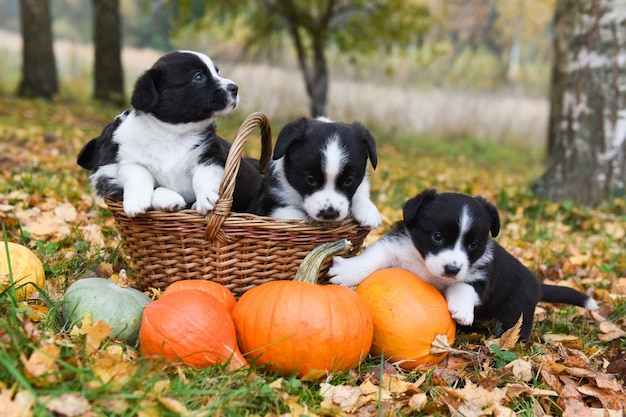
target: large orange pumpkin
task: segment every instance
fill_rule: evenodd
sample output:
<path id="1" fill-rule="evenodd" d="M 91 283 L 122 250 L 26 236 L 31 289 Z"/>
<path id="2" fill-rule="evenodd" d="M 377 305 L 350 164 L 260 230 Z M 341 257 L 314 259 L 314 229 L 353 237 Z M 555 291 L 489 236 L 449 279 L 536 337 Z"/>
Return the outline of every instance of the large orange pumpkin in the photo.
<path id="1" fill-rule="evenodd" d="M 237 301 L 231 291 L 226 287 L 216 282 L 198 279 L 189 279 L 187 280 L 182 280 L 176 281 L 168 286 L 165 290 L 163 296 L 176 291 L 185 290 L 199 290 L 204 291 L 212 295 L 220 301 L 226 308 L 231 313 Z"/>
<path id="2" fill-rule="evenodd" d="M 384 354 L 385 358 L 400 365 L 404 369 L 410 370 L 421 364 L 437 363 L 444 359 L 446 354 L 434 355 L 430 353 L 431 346 L 437 335 L 446 335 L 450 344 L 454 342 L 456 326 L 450 315 L 445 298 L 435 287 L 408 271 L 394 268 L 378 270 L 365 279 L 355 290 L 367 303 L 373 316 L 374 328 L 374 335 L 371 352 L 376 355 Z"/>
<path id="3" fill-rule="evenodd" d="M 147 356 L 162 356 L 173 362 L 181 362 L 199 368 L 204 368 L 215 364 L 228 362 L 232 369 L 248 365 L 237 349 L 235 329 L 231 316 L 222 303 L 213 296 L 201 290 L 179 290 L 163 296 L 145 307 L 138 338 L 140 351 Z"/>
<path id="4" fill-rule="evenodd" d="M 311 372 L 347 370 L 357 366 L 366 357 L 371 345 L 373 328 L 371 315 L 365 302 L 351 289 L 336 285 L 317 285 L 316 282 L 320 266 L 327 257 L 349 247 L 349 241 L 344 240 L 323 245 L 312 251 L 303 261 L 293 281 L 285 280 L 264 283 L 244 293 L 235 306 L 233 317 L 237 331 L 239 346 L 248 358 L 253 358 L 256 365 L 283 375 L 304 376 Z"/>

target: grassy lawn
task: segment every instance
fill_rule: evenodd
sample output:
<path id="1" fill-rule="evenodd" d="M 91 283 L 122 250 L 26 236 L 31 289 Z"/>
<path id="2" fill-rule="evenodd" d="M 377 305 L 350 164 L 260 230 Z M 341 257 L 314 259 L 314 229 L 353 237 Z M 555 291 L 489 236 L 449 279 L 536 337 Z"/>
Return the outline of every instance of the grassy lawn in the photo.
<path id="1" fill-rule="evenodd" d="M 441 364 L 421 367 L 411 372 L 402 372 L 378 357 L 369 357 L 358 369 L 308 381 L 246 370 L 230 371 L 219 365 L 202 371 L 183 366 L 171 366 L 141 357 L 136 348 L 113 339 L 90 340 L 90 328 L 68 328 L 60 317 L 59 304 L 68 285 L 83 277 L 117 273 L 125 264 L 115 224 L 107 210 L 94 202 L 88 183 L 88 173 L 75 164 L 79 149 L 121 110 L 89 102 L 24 101 L 0 95 L 0 223 L 7 238 L 28 245 L 44 262 L 48 284 L 36 297 L 18 302 L 12 288 L 0 293 L 0 415 L 44 415 L 239 416 L 292 415 L 325 416 L 450 415 L 455 409 L 466 415 L 486 415 L 514 410 L 519 415 L 559 415 L 577 406 L 597 409 L 624 406 L 623 369 L 613 367 L 626 352 L 625 323 L 626 263 L 623 243 L 626 230 L 626 200 L 617 200 L 595 209 L 537 200 L 528 190 L 533 180 L 543 172 L 540 149 L 519 144 L 506 147 L 472 138 L 435 139 L 377 133 L 379 168 L 371 173 L 373 198 L 384 217 L 384 226 L 370 234 L 366 243 L 375 240 L 400 217 L 403 202 L 425 188 L 481 195 L 499 207 L 502 227 L 498 241 L 547 282 L 571 286 L 594 295 L 602 305 L 597 315 L 569 306 L 540 305 L 530 346 L 517 345 L 508 349 L 494 348 L 489 330 L 458 332 L 453 351 Z M 218 122 L 218 133 L 232 139 L 244 113 Z M 342 401 L 338 387 L 354 396 L 357 402 Z M 252 157 L 258 154 L 258 144 L 250 143 L 246 150 Z M 531 373 L 522 375 L 516 366 L 527 366 Z M 376 390 L 366 396 L 363 385 L 374 386 Z M 281 125 L 272 126 L 275 137 Z M 574 387 L 588 387 L 581 392 Z"/>

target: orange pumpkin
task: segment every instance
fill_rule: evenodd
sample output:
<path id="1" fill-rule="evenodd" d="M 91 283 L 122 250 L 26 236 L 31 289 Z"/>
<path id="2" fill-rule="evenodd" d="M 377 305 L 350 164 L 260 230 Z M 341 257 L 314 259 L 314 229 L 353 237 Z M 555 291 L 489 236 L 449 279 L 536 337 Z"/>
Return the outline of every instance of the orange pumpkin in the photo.
<path id="1" fill-rule="evenodd" d="M 183 280 L 177 281 L 169 285 L 165 290 L 163 296 L 176 291 L 185 290 L 199 290 L 204 291 L 212 295 L 220 301 L 226 308 L 231 313 L 237 301 L 231 291 L 225 286 L 215 282 L 206 280 L 201 280 L 189 279 L 187 280 Z"/>
<path id="2" fill-rule="evenodd" d="M 162 356 L 173 362 L 182 362 L 200 369 L 219 363 L 228 363 L 231 369 L 249 365 L 237 349 L 235 329 L 231 316 L 222 303 L 213 296 L 201 290 L 179 290 L 163 296 L 145 307 L 138 338 L 140 352 L 147 356 Z"/>
<path id="3" fill-rule="evenodd" d="M 367 303 L 373 316 L 374 334 L 371 352 L 376 355 L 384 354 L 385 358 L 393 362 L 398 362 L 403 369 L 410 370 L 421 364 L 438 363 L 445 358 L 446 353 L 436 355 L 430 354 L 431 346 L 437 335 L 446 335 L 450 345 L 454 342 L 456 326 L 450 315 L 445 298 L 435 287 L 408 271 L 394 268 L 389 268 L 377 271 L 365 279 L 355 290 Z"/>
<path id="4" fill-rule="evenodd" d="M 303 261 L 293 281 L 285 280 L 264 283 L 244 293 L 233 310 L 233 317 L 237 331 L 239 345 L 244 353 L 254 358 L 254 364 L 282 375 L 295 375 L 300 376 L 327 370 L 340 371 L 356 367 L 366 357 L 371 345 L 373 331 L 372 318 L 367 305 L 352 289 L 336 285 L 316 285 L 319 267 L 328 256 L 350 247 L 349 241 L 343 240 L 323 245 L 312 251 Z"/>

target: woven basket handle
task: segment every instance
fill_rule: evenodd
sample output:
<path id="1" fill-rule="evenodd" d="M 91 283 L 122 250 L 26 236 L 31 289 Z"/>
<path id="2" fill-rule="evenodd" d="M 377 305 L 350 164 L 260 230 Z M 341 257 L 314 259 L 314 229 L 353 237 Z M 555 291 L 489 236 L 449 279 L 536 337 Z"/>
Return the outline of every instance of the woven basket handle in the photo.
<path id="1" fill-rule="evenodd" d="M 224 175 L 220 185 L 219 194 L 219 198 L 213 210 L 207 214 L 207 226 L 205 231 L 205 235 L 208 240 L 213 240 L 217 237 L 221 240 L 226 240 L 226 236 L 220 233 L 223 223 L 230 214 L 233 201 L 233 195 L 236 183 L 236 178 L 240 167 L 243 147 L 252 131 L 258 126 L 261 131 L 261 144 L 260 169 L 262 174 L 271 157 L 272 150 L 271 135 L 271 130 L 269 120 L 265 114 L 260 112 L 256 112 L 249 115 L 244 121 L 240 127 L 234 139 L 225 164 Z"/>

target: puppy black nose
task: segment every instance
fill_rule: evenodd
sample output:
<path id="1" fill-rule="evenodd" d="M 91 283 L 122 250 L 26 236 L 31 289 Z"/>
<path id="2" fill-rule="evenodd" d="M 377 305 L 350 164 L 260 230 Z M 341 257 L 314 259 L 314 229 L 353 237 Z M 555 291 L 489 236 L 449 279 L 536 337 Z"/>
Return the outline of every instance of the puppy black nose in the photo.
<path id="1" fill-rule="evenodd" d="M 460 270 L 461 268 L 455 265 L 454 265 L 449 264 L 444 266 L 444 271 L 445 275 L 451 277 L 456 276 L 456 275 Z"/>
<path id="2" fill-rule="evenodd" d="M 231 83 L 227 85 L 226 89 L 231 93 L 233 97 L 237 96 L 238 91 L 238 87 L 236 84 L 232 83 Z"/>
<path id="3" fill-rule="evenodd" d="M 318 217 L 323 219 L 326 220 L 332 220 L 336 219 L 339 215 L 339 211 L 332 207 L 330 207 L 319 211 L 318 213 Z"/>

